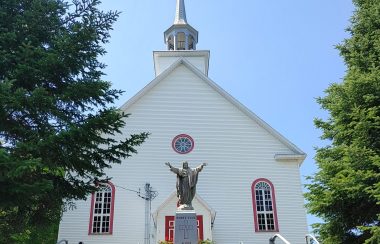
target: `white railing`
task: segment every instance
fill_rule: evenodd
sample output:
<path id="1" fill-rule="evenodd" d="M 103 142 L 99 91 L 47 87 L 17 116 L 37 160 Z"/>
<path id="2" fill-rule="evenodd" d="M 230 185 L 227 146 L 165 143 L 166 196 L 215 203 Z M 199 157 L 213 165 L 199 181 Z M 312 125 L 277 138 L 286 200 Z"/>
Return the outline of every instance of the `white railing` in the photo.
<path id="1" fill-rule="evenodd" d="M 68 241 L 66 240 L 62 240 L 58 242 L 56 243 L 58 244 L 68 244 Z"/>
<path id="2" fill-rule="evenodd" d="M 274 236 L 269 239 L 269 244 L 275 244 L 276 237 L 277 238 L 278 238 L 282 240 L 285 244 L 289 244 L 291 243 L 287 241 L 284 237 L 279 234 L 275 234 Z"/>
<path id="3" fill-rule="evenodd" d="M 311 234 L 307 234 L 305 238 L 306 238 L 306 244 L 320 244 L 318 240 L 317 241 L 316 237 Z"/>

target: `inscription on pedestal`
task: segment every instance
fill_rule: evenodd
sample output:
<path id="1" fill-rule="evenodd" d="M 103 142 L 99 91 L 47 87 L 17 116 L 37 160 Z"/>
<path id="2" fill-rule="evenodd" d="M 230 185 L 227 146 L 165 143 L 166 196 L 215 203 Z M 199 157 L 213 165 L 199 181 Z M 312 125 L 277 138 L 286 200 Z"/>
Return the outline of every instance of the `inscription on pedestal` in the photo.
<path id="1" fill-rule="evenodd" d="M 178 211 L 176 212 L 175 221 L 174 242 L 174 244 L 197 244 L 198 242 L 197 224 L 197 220 L 195 211 Z"/>

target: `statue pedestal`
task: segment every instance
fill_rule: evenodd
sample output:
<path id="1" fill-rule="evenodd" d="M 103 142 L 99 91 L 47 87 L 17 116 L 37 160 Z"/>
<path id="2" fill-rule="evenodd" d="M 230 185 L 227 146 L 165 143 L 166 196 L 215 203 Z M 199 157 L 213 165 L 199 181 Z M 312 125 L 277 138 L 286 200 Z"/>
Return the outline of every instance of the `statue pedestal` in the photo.
<path id="1" fill-rule="evenodd" d="M 176 212 L 175 219 L 174 241 L 174 244 L 197 244 L 198 242 L 197 218 L 194 210 L 182 210 Z"/>

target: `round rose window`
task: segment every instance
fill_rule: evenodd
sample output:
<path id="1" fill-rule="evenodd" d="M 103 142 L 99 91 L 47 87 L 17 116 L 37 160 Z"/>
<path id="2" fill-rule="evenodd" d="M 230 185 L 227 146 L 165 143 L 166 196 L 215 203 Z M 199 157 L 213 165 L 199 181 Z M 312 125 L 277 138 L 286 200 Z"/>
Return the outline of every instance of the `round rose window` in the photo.
<path id="1" fill-rule="evenodd" d="M 177 153 L 184 154 L 188 153 L 192 151 L 194 147 L 194 140 L 188 135 L 184 134 L 180 134 L 175 137 L 172 142 L 172 146 L 173 148 Z"/>

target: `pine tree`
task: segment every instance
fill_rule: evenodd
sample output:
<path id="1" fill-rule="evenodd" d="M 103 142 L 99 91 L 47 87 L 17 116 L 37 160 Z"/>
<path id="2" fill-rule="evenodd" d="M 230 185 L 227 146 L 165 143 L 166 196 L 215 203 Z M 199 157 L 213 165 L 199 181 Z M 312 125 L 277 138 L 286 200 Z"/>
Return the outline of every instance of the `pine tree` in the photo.
<path id="1" fill-rule="evenodd" d="M 104 46 L 110 38 L 109 32 L 120 13 L 114 11 L 106 12 L 98 10 L 99 0 L 74 0 L 69 3 L 63 0 L 0 0 L 0 243 L 25 243 L 34 230 L 48 228 L 59 219 L 62 208 L 75 199 L 85 199 L 89 192 L 94 191 L 94 181 L 108 181 L 104 170 L 137 152 L 135 148 L 147 138 L 147 133 L 136 134 L 121 139 L 121 130 L 126 124 L 126 115 L 111 105 L 123 92 L 111 88 L 110 82 L 102 80 L 105 65 L 97 59 L 106 53 Z"/>
<path id="2" fill-rule="evenodd" d="M 354 0 L 356 9 L 351 20 L 351 26 L 347 29 L 351 36 L 337 47 L 347 66 L 347 70 L 343 82 L 332 84 L 326 91 L 326 96 L 317 100 L 321 107 L 329 112 L 329 118 L 324 121 L 320 119 L 315 120 L 316 127 L 323 131 L 323 137 L 332 143 L 328 146 L 317 149 L 316 160 L 319 170 L 315 175 L 308 178 L 311 180 L 307 187 L 309 191 L 306 195 L 308 202 L 307 206 L 310 212 L 321 218 L 326 222 L 315 226 L 324 243 L 380 243 L 380 0 Z"/>

